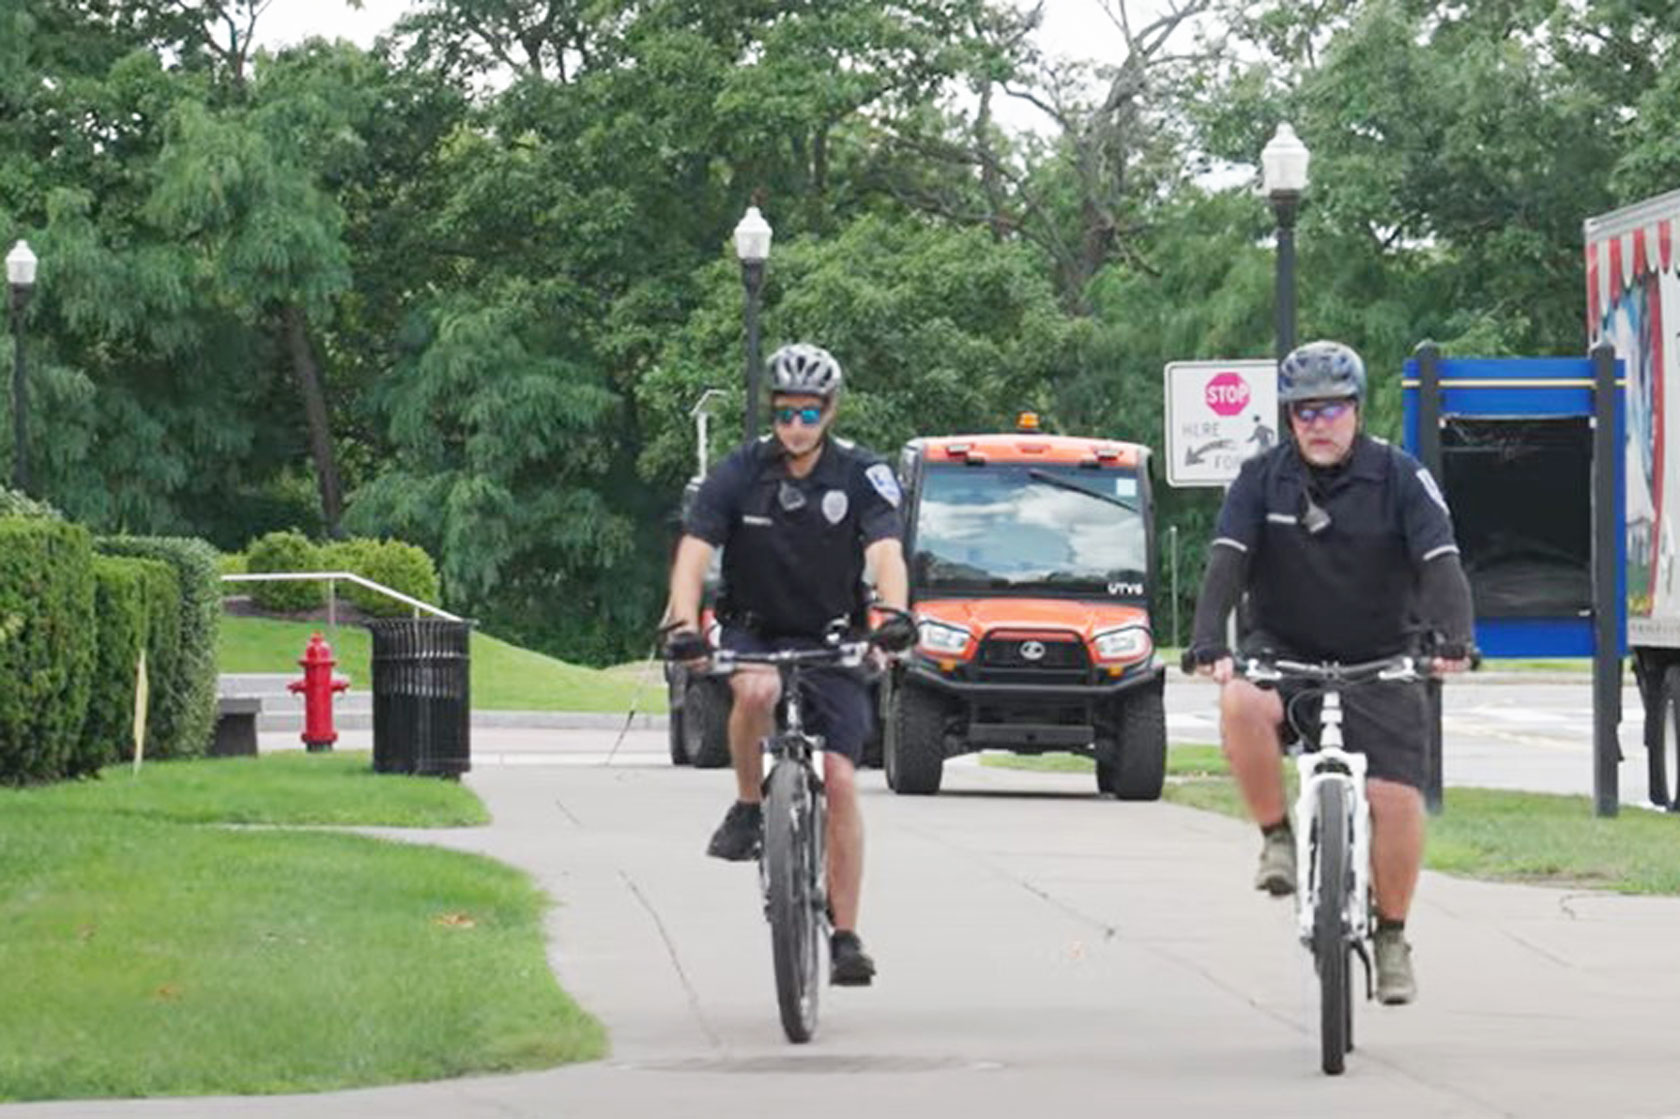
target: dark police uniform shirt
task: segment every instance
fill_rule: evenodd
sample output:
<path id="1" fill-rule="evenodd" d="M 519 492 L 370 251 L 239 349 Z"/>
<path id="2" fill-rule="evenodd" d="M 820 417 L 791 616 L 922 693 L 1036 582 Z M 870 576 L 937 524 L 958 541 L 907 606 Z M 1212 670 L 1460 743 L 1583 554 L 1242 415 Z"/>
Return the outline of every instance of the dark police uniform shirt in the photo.
<path id="1" fill-rule="evenodd" d="M 1418 572 L 1428 560 L 1457 550 L 1447 504 L 1433 478 L 1414 457 L 1385 443 L 1360 434 L 1347 461 L 1337 469 L 1315 469 L 1304 463 L 1291 442 L 1246 460 L 1225 499 L 1213 545 L 1238 548 L 1247 554 L 1251 621 L 1254 629 L 1287 652 L 1307 657 L 1353 661 L 1373 659 L 1404 651 L 1411 641 Z M 1314 535 L 1305 526 L 1306 496 L 1310 485 L 1315 503 L 1329 515 L 1329 525 Z"/>
<path id="2" fill-rule="evenodd" d="M 811 473 L 801 480 L 789 476 L 779 442 L 767 437 L 737 450 L 714 468 L 700 488 L 685 520 L 685 532 L 723 550 L 723 619 L 767 637 L 822 637 L 830 621 L 843 616 L 862 622 L 864 550 L 876 541 L 901 536 L 900 489 L 890 467 L 846 441 L 830 438 Z"/>

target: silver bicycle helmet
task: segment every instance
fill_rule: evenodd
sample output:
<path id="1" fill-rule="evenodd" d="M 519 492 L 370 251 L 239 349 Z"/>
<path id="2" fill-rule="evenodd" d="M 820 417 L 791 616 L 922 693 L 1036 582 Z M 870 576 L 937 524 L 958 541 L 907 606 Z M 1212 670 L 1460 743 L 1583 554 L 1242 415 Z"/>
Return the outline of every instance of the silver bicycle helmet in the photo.
<path id="1" fill-rule="evenodd" d="M 1367 378 L 1363 361 L 1356 352 L 1346 345 L 1332 341 L 1314 341 L 1298 347 L 1290 352 L 1279 365 L 1278 380 L 1278 400 L 1284 404 L 1317 399 L 1353 398 L 1357 402 L 1362 401 L 1366 390 Z"/>
<path id="2" fill-rule="evenodd" d="M 815 345 L 804 343 L 795 343 L 781 346 L 769 358 L 770 388 L 771 393 L 810 395 L 831 399 L 839 395 L 844 377 L 840 364 L 828 351 Z"/>

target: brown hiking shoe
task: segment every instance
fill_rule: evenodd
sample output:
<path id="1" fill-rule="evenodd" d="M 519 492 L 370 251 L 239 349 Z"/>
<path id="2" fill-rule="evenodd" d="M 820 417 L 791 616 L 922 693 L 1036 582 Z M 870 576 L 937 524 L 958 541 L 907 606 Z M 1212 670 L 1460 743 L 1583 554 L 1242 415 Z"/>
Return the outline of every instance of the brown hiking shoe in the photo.
<path id="1" fill-rule="evenodd" d="M 1279 897 L 1292 894 L 1296 887 L 1296 852 L 1293 832 L 1287 829 L 1280 829 L 1263 837 L 1263 844 L 1255 879 L 1255 888 Z"/>
<path id="2" fill-rule="evenodd" d="M 1416 1000 L 1417 989 L 1411 958 L 1411 947 L 1405 938 L 1403 930 L 1378 928 L 1373 939 L 1376 974 L 1376 992 L 1378 1000 L 1384 1005 L 1404 1005 Z"/>

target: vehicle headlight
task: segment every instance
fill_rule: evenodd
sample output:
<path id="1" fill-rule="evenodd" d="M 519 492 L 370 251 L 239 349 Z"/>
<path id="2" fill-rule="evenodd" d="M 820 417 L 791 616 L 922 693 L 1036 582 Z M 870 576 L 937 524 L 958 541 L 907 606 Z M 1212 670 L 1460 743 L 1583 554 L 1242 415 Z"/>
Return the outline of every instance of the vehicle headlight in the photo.
<path id="1" fill-rule="evenodd" d="M 1152 640 L 1148 630 L 1141 626 L 1127 626 L 1096 634 L 1093 643 L 1100 659 L 1107 661 L 1120 661 L 1141 659 L 1152 651 Z"/>
<path id="2" fill-rule="evenodd" d="M 918 622 L 919 645 L 932 652 L 948 654 L 959 654 L 967 647 L 971 635 L 964 629 L 925 619 Z"/>

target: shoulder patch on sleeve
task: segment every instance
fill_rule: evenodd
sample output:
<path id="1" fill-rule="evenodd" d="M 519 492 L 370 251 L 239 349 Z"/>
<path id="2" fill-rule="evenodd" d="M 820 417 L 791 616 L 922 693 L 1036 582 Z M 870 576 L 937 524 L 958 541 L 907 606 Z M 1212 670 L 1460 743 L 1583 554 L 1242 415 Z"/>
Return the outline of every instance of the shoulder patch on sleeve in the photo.
<path id="1" fill-rule="evenodd" d="M 1445 512 L 1450 512 L 1445 498 L 1437 483 L 1430 473 L 1427 468 L 1419 468 L 1416 475 L 1420 483 L 1430 498 Z"/>
<path id="2" fill-rule="evenodd" d="M 899 485 L 890 467 L 884 463 L 877 463 L 866 470 L 866 476 L 877 492 L 893 507 L 899 507 L 902 495 Z"/>

